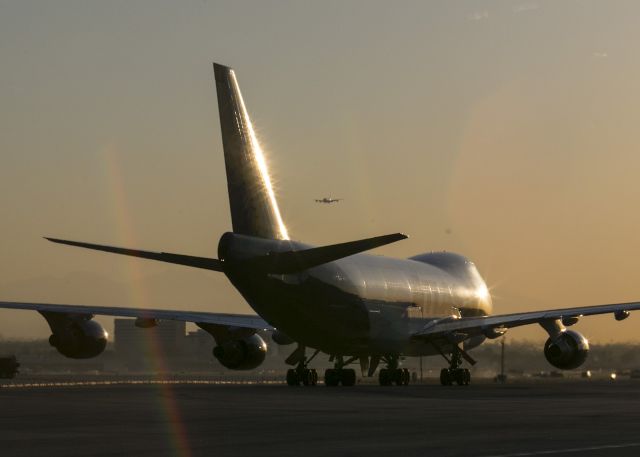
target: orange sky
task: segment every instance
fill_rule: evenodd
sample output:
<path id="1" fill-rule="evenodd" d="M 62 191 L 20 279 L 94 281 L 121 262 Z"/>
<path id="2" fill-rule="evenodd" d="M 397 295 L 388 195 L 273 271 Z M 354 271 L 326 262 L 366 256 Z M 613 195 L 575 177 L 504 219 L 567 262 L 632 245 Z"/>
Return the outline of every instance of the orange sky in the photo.
<path id="1" fill-rule="evenodd" d="M 473 259 L 492 287 L 497 313 L 640 300 L 635 259 L 640 252 L 637 173 L 640 168 L 640 63 L 637 56 L 639 2 L 553 1 L 425 2 L 421 1 L 249 2 L 197 1 L 185 2 L 0 2 L 0 206 L 4 220 L 0 227 L 0 299 L 239 312 L 251 311 L 221 274 L 63 247 L 44 242 L 42 235 L 205 256 L 214 256 L 219 235 L 230 228 L 222 151 L 211 61 L 234 66 L 248 108 L 269 159 L 283 216 L 292 238 L 320 245 L 400 231 L 411 238 L 377 252 L 403 257 L 430 250 L 455 250 Z M 585 319 L 575 327 L 597 342 L 638 340 L 640 315 L 623 322 L 616 324 L 611 316 Z M 46 323 L 35 313 L 0 310 L 0 335 L 7 337 L 47 337 Z M 512 329 L 511 338 L 545 338 L 541 328 Z M 346 199 L 338 205 L 317 206 L 312 199 L 329 195 Z"/>

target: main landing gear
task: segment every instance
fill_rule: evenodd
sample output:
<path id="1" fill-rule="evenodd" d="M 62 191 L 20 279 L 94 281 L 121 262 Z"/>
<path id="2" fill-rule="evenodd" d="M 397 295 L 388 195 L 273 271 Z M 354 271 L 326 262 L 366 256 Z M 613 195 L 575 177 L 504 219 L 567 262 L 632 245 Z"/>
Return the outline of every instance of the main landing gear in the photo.
<path id="1" fill-rule="evenodd" d="M 343 356 L 335 356 L 334 368 L 325 370 L 324 380 L 326 386 L 331 387 L 340 385 L 345 386 L 354 386 L 356 383 L 356 370 L 344 367 L 357 359 L 353 357 L 345 361 Z"/>
<path id="2" fill-rule="evenodd" d="M 471 378 L 470 372 L 468 369 L 459 367 L 462 363 L 462 356 L 465 355 L 459 347 L 455 345 L 449 360 L 444 354 L 442 354 L 449 363 L 451 367 L 442 369 L 440 375 L 440 381 L 442 386 L 450 386 L 455 383 L 460 386 L 465 385 L 469 385 Z"/>
<path id="3" fill-rule="evenodd" d="M 298 386 L 301 384 L 307 386 L 315 386 L 318 381 L 318 375 L 316 370 L 308 368 L 309 363 L 321 352 L 317 349 L 312 356 L 308 358 L 305 355 L 305 347 L 299 344 L 295 351 L 287 358 L 286 363 L 297 366 L 287 371 L 286 381 L 289 386 Z M 356 373 L 354 369 L 344 368 L 358 358 L 352 357 L 345 361 L 343 356 L 331 356 L 330 361 L 334 361 L 334 368 L 325 370 L 324 380 L 326 386 L 354 386 L 356 383 Z"/>
<path id="4" fill-rule="evenodd" d="M 316 369 L 302 368 L 296 368 L 287 370 L 286 381 L 288 386 L 299 386 L 302 382 L 302 385 L 307 386 L 316 386 L 318 379 L 318 375 Z"/>
<path id="5" fill-rule="evenodd" d="M 308 364 L 313 360 L 320 351 L 316 350 L 312 356 L 308 358 L 304 355 L 304 349 L 302 349 L 302 355 L 299 359 L 298 363 L 296 367 L 287 371 L 286 380 L 288 386 L 298 386 L 301 384 L 305 386 L 316 386 L 318 379 L 317 370 L 308 368 Z"/>
<path id="6" fill-rule="evenodd" d="M 387 368 L 381 369 L 379 373 L 379 384 L 382 386 L 390 386 L 394 384 L 398 386 L 407 386 L 410 381 L 410 374 L 408 369 L 402 369 L 398 367 L 399 356 L 390 356 L 383 359 L 387 364 Z"/>

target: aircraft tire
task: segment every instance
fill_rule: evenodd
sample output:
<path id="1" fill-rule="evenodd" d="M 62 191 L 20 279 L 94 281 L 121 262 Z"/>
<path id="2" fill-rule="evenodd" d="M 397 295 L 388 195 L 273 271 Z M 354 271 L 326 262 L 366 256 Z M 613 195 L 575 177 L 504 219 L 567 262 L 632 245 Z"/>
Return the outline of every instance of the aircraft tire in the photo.
<path id="1" fill-rule="evenodd" d="M 339 370 L 341 384 L 344 386 L 354 386 L 356 382 L 356 373 L 354 369 L 341 369 L 343 370 Z"/>
<path id="2" fill-rule="evenodd" d="M 286 377 L 286 381 L 288 386 L 299 386 L 300 384 L 300 380 L 298 376 L 298 374 L 295 369 L 288 369 L 287 372 Z"/>
<path id="3" fill-rule="evenodd" d="M 394 369 L 396 370 L 392 370 L 393 376 L 393 382 L 398 386 L 399 386 L 403 385 L 404 381 L 403 376 L 403 370 L 401 369 Z"/>
<path id="4" fill-rule="evenodd" d="M 402 385 L 407 386 L 409 385 L 411 379 L 409 370 L 405 368 L 406 369 L 402 369 Z"/>
<path id="5" fill-rule="evenodd" d="M 468 369 L 458 368 L 452 373 L 453 375 L 452 377 L 456 384 L 460 386 L 464 386 L 469 385 L 470 381 L 470 373 Z"/>
<path id="6" fill-rule="evenodd" d="M 338 385 L 340 381 L 339 373 L 334 369 L 327 369 L 326 368 L 324 377 L 325 383 L 325 385 L 329 387 L 338 386 Z"/>
<path id="7" fill-rule="evenodd" d="M 441 385 L 446 386 L 451 386 L 453 382 L 450 370 L 446 368 L 441 369 L 440 378 Z"/>
<path id="8" fill-rule="evenodd" d="M 318 378 L 317 371 L 314 369 L 304 369 L 302 379 L 303 384 L 306 386 L 315 386 L 317 383 Z"/>
<path id="9" fill-rule="evenodd" d="M 382 386 L 390 386 L 392 385 L 392 381 L 391 374 L 389 369 L 381 369 L 379 373 L 379 384 Z"/>

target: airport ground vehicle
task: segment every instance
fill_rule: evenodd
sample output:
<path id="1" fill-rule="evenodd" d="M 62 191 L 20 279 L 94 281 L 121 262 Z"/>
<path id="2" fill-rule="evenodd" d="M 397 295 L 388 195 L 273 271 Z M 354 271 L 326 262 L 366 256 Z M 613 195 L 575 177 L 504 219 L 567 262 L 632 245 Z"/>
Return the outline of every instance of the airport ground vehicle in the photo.
<path id="1" fill-rule="evenodd" d="M 15 377 L 18 372 L 18 369 L 20 365 L 17 360 L 15 354 L 10 356 L 0 356 L 0 378 L 10 379 Z"/>

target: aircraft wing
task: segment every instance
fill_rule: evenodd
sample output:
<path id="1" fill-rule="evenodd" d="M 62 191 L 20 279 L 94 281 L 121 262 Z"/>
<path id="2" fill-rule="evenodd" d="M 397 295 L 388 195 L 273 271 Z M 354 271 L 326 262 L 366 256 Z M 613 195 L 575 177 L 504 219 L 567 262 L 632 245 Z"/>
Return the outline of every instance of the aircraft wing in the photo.
<path id="1" fill-rule="evenodd" d="M 186 311 L 111 307 L 36 303 L 18 302 L 0 302 L 0 308 L 29 310 L 70 314 L 89 315 L 105 315 L 147 319 L 172 320 L 198 323 L 215 324 L 229 327 L 246 328 L 261 330 L 273 330 L 274 328 L 263 319 L 256 315 L 232 314 Z"/>
<path id="2" fill-rule="evenodd" d="M 415 338 L 426 338 L 443 336 L 449 334 L 460 334 L 470 336 L 491 333 L 497 330 L 557 320 L 566 320 L 585 316 L 614 313 L 617 320 L 621 320 L 626 317 L 628 312 L 640 309 L 640 302 L 624 303 L 579 307 L 559 309 L 478 317 L 448 317 L 431 321 L 420 330 L 411 336 Z"/>

